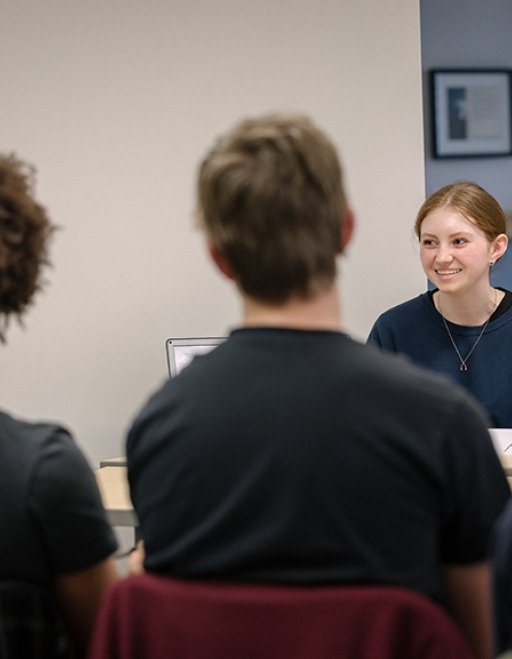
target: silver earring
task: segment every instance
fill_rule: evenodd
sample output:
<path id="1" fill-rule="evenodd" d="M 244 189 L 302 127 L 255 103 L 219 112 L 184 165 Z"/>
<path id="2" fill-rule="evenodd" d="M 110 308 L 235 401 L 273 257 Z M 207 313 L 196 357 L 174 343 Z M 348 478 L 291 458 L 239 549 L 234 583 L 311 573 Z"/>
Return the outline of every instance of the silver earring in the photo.
<path id="1" fill-rule="evenodd" d="M 489 262 L 489 266 L 492 268 L 495 264 L 497 262 L 493 260 Z"/>

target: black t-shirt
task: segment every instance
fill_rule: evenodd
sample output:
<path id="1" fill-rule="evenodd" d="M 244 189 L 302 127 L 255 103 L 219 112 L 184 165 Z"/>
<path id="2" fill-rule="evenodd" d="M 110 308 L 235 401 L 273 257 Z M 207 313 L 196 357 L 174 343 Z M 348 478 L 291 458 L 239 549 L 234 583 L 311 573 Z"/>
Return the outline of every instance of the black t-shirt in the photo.
<path id="1" fill-rule="evenodd" d="M 141 411 L 128 436 L 127 451 L 131 491 L 146 549 L 146 569 L 185 578 L 214 578 L 273 583 L 382 583 L 401 585 L 440 599 L 441 590 L 439 568 L 442 563 L 465 564 L 485 559 L 491 525 L 509 497 L 509 488 L 486 428 L 488 420 L 470 396 L 443 377 L 420 369 L 401 358 L 383 353 L 336 332 L 253 328 L 234 331 L 226 342 L 207 355 L 196 358 L 179 376 L 166 382 Z"/>
<path id="2" fill-rule="evenodd" d="M 0 556 L 0 579 L 30 581 L 50 588 L 55 576 L 77 572 L 90 567 L 111 555 L 118 548 L 115 536 L 106 518 L 94 475 L 82 454 L 65 429 L 49 424 L 24 422 L 0 412 L 0 525 L 1 529 Z"/>

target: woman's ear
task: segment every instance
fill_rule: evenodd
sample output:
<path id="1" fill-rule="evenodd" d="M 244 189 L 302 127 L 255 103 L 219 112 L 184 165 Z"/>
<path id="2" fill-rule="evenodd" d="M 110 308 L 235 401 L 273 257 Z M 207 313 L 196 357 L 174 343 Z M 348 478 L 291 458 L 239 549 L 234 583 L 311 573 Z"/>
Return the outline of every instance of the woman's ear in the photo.
<path id="1" fill-rule="evenodd" d="M 229 279 L 233 280 L 234 276 L 232 270 L 224 256 L 220 250 L 208 240 L 207 247 L 208 251 L 214 263 L 220 272 Z"/>
<path id="2" fill-rule="evenodd" d="M 491 248 L 491 260 L 495 262 L 504 255 L 507 249 L 508 243 L 508 238 L 506 234 L 502 233 L 497 236 L 492 243 Z"/>

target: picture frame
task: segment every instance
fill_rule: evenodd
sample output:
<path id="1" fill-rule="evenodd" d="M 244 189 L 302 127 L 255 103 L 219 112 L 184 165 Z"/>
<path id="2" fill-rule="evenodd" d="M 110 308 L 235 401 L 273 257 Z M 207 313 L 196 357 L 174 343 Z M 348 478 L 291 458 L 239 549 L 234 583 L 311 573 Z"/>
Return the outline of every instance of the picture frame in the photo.
<path id="1" fill-rule="evenodd" d="M 433 158 L 444 158 L 506 157 L 512 155 L 512 120 L 511 105 L 512 69 L 436 69 L 430 71 L 430 80 Z"/>

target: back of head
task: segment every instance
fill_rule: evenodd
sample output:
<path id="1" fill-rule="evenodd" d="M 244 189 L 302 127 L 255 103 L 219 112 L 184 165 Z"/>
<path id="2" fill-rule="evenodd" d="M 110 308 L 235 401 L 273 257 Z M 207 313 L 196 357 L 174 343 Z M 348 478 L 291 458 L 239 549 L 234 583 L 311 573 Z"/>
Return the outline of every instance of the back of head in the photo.
<path id="1" fill-rule="evenodd" d="M 506 232 L 506 220 L 504 212 L 497 200 L 482 187 L 472 181 L 460 181 L 443 187 L 431 194 L 422 205 L 418 212 L 415 224 L 416 236 L 420 236 L 422 222 L 429 213 L 438 209 L 449 207 L 461 213 L 464 217 L 472 222 L 485 233 L 489 241 L 493 240 L 499 235 Z"/>
<path id="2" fill-rule="evenodd" d="M 42 266 L 47 263 L 47 252 L 48 242 L 53 230 L 44 208 L 35 201 L 32 189 L 34 169 L 13 155 L 4 156 L 0 155 L 0 340 L 5 341 L 5 332 L 9 319 L 13 315 L 19 319 L 30 304 L 35 292 L 41 287 L 40 276 Z"/>
<path id="3" fill-rule="evenodd" d="M 200 223 L 212 245 L 222 254 L 242 291 L 249 296 L 271 303 L 281 303 L 293 295 L 307 297 L 329 285 L 336 275 L 336 256 L 341 250 L 341 226 L 346 210 L 346 201 L 342 183 L 341 169 L 335 147 L 325 135 L 305 116 L 271 114 L 243 121 L 218 140 L 200 167 L 198 183 L 198 214 Z"/>

